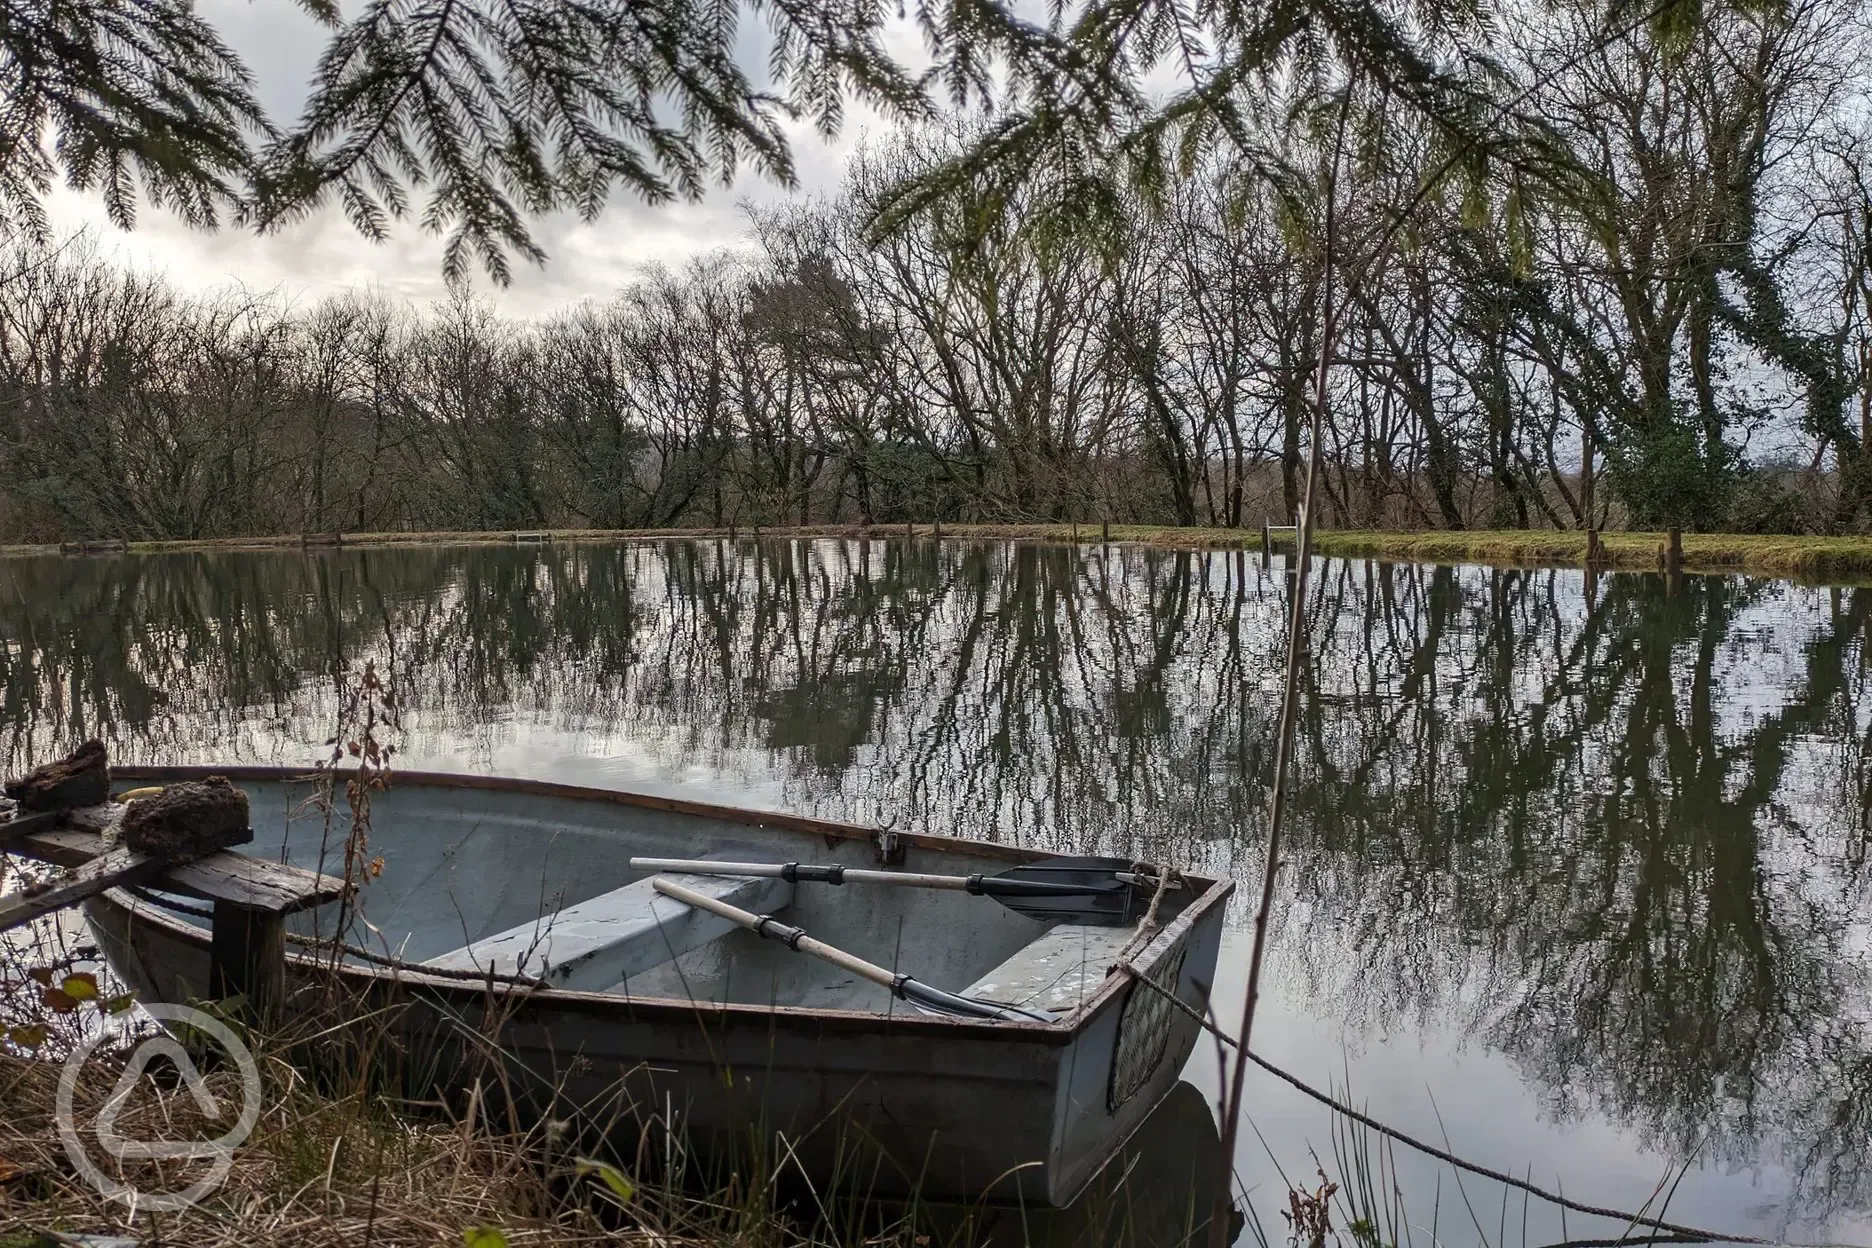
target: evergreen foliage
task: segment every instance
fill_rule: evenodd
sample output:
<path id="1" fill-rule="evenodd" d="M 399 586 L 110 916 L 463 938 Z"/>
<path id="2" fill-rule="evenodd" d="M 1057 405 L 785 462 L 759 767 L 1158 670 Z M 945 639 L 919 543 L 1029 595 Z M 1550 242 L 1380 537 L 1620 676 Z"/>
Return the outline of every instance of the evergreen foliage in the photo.
<path id="1" fill-rule="evenodd" d="M 120 224 L 133 221 L 137 179 L 147 195 L 199 225 L 215 226 L 232 207 L 246 223 L 275 229 L 330 201 L 372 239 L 404 217 L 446 237 L 445 270 L 456 279 L 478 264 L 505 281 L 512 256 L 542 260 L 529 220 L 558 209 L 594 218 L 618 188 L 652 202 L 695 196 L 746 166 L 786 184 L 794 176 L 785 123 L 804 118 L 831 134 L 854 98 L 901 118 L 930 117 L 939 106 L 994 105 L 994 119 L 974 143 L 879 205 L 882 229 L 967 186 L 990 212 L 1030 180 L 1047 190 L 1031 202 L 1036 228 L 1116 245 L 1129 189 L 1158 192 L 1206 152 L 1229 150 L 1243 172 L 1301 192 L 1306 172 L 1283 163 L 1270 117 L 1312 126 L 1350 89 L 1374 130 L 1402 112 L 1430 120 L 1436 183 L 1458 176 L 1477 194 L 1492 154 L 1514 153 L 1532 131 L 1507 104 L 1512 80 L 1478 49 L 1491 14 L 1476 2 L 1090 0 L 1031 22 L 997 0 L 919 0 L 912 14 L 930 63 L 918 73 L 886 48 L 886 24 L 899 10 L 878 0 L 377 0 L 346 17 L 331 0 L 303 0 L 331 30 L 302 116 L 277 130 L 255 104 L 249 72 L 185 0 L 0 0 L 0 82 L 10 103 L 0 118 L 0 222 L 44 231 L 42 199 L 59 172 L 76 188 L 100 190 Z M 746 70 L 751 21 L 765 28 L 766 81 Z"/>
<path id="2" fill-rule="evenodd" d="M 138 191 L 193 225 L 212 228 L 252 190 L 255 142 L 270 135 L 243 64 L 186 0 L 0 0 L 0 233 L 22 229 L 43 235 L 49 227 L 42 201 L 59 174 L 75 189 L 98 193 L 116 225 L 128 229 L 135 223 Z"/>

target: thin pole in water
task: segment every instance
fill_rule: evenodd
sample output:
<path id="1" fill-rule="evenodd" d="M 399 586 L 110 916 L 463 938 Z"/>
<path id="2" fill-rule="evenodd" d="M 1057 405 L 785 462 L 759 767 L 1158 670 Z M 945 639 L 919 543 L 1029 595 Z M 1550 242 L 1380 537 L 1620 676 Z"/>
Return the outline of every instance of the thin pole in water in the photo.
<path id="1" fill-rule="evenodd" d="M 1328 372 L 1337 332 L 1333 285 L 1337 219 L 1336 204 L 1337 177 L 1354 83 L 1348 82 L 1342 101 L 1331 171 L 1327 180 L 1322 298 L 1321 347 L 1315 370 L 1308 463 L 1301 513 L 1297 518 L 1295 572 L 1290 609 L 1284 684 L 1261 890 L 1255 917 L 1242 1020 L 1237 1035 L 1238 1055 L 1230 1076 L 1222 1117 L 1221 1177 L 1209 1226 L 1210 1248 L 1228 1248 L 1229 1211 L 1232 1205 L 1235 1173 L 1234 1156 L 1243 1101 L 1246 1060 L 1256 1011 L 1269 922 L 1274 900 L 1298 699 L 1299 680 L 1305 649 L 1305 602 L 1309 582 L 1316 484 L 1319 476 Z"/>

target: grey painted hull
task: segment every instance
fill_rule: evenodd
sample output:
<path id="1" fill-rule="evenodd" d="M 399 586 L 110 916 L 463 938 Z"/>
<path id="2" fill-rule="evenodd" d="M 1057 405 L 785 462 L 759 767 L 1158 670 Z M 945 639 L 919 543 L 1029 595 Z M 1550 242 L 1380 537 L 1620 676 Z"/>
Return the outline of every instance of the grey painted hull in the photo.
<path id="1" fill-rule="evenodd" d="M 1164 993 L 1201 1012 L 1214 976 L 1228 883 L 1196 879 L 1177 913 L 1129 961 L 1165 992 L 1113 972 L 1055 1024 L 964 1021 L 920 1015 L 869 985 L 740 931 L 606 992 L 506 988 L 289 954 L 287 1012 L 308 1011 L 338 990 L 360 1010 L 394 1002 L 397 1049 L 425 1071 L 419 1091 L 455 1088 L 471 1069 L 524 1114 L 568 1119 L 628 1156 L 672 1126 L 690 1155 L 718 1167 L 788 1159 L 822 1182 L 831 1175 L 880 1195 L 983 1198 L 1062 1206 L 1073 1199 L 1174 1085 L 1200 1030 Z M 871 829 L 559 785 L 403 774 L 375 806 L 371 850 L 385 859 L 382 876 L 365 889 L 366 934 L 417 961 L 634 881 L 627 858 L 733 848 L 791 861 L 875 865 Z M 980 897 L 906 889 L 800 888 L 786 919 L 838 945 L 945 987 L 960 988 L 1031 942 L 1043 928 Z M 208 995 L 209 940 L 205 927 L 124 892 L 112 892 L 88 905 L 90 922 L 114 968 L 147 1000 L 187 1000 Z M 273 769 L 222 769 L 251 794 L 257 854 L 271 849 L 296 864 L 330 870 L 335 855 L 320 815 L 294 812 L 302 797 Z M 1045 856 L 977 842 L 902 836 L 906 870 L 967 873 Z M 180 778 L 203 769 L 118 770 L 124 779 Z"/>

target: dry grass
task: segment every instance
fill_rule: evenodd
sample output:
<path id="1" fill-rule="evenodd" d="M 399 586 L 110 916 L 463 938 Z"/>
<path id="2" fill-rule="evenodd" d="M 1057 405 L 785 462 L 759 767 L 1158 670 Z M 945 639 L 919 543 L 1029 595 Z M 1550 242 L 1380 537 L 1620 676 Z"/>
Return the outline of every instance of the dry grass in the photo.
<path id="1" fill-rule="evenodd" d="M 388 1011 L 373 1017 L 335 1003 L 327 1025 L 302 1018 L 288 1038 L 268 1039 L 239 1028 L 260 1069 L 261 1111 L 253 1132 L 233 1150 L 231 1169 L 197 1203 L 168 1212 L 139 1211 L 102 1193 L 68 1155 L 58 1126 L 57 1093 L 66 1053 L 95 1030 L 97 1012 L 87 1009 L 44 1017 L 32 1056 L 0 1040 L 0 1248 L 50 1248 L 47 1232 L 124 1236 L 141 1242 L 221 1248 L 337 1248 L 341 1245 L 562 1246 L 810 1248 L 851 1243 L 895 1244 L 903 1213 L 887 1209 L 839 1210 L 842 1220 L 864 1228 L 855 1238 L 802 1211 L 764 1165 L 737 1170 L 716 1187 L 699 1190 L 584 1159 L 563 1124 L 541 1123 L 516 1132 L 497 1063 L 488 1070 L 492 1080 L 445 1104 L 404 1102 L 383 1090 L 400 1054 L 382 1041 Z M 177 1193 L 211 1172 L 210 1160 L 114 1160 L 99 1146 L 99 1116 L 122 1082 L 130 1091 L 115 1116 L 116 1135 L 131 1141 L 210 1141 L 229 1131 L 244 1102 L 241 1074 L 230 1062 L 203 1062 L 204 1082 L 217 1104 L 212 1114 L 160 1059 L 135 1080 L 123 1080 L 126 1056 L 152 1032 L 144 1028 L 101 1046 L 84 1061 L 74 1095 L 73 1134 L 97 1172 L 146 1193 Z M 209 1043 L 204 1058 L 223 1055 L 218 1041 Z"/>
<path id="2" fill-rule="evenodd" d="M 0 1057 L 0 1213 L 0 1245 L 26 1242 L 48 1230 L 143 1236 L 189 1245 L 461 1245 L 469 1228 L 497 1226 L 509 1244 L 661 1244 L 717 1242 L 673 1237 L 654 1228 L 654 1215 L 624 1229 L 606 1228 L 592 1204 L 565 1196 L 568 1175 L 554 1175 L 531 1140 L 507 1137 L 470 1123 L 400 1116 L 360 1095 L 327 1100 L 313 1095 L 283 1063 L 265 1062 L 266 1104 L 258 1125 L 221 1186 L 197 1205 L 173 1213 L 138 1213 L 99 1194 L 75 1169 L 63 1151 L 54 1115 L 55 1092 L 62 1063 Z M 144 1078 L 117 1118 L 125 1139 L 212 1139 L 230 1126 L 225 1119 L 209 1119 L 188 1090 L 161 1088 Z M 92 1148 L 105 1173 L 150 1191 L 178 1191 L 203 1172 L 204 1161 L 112 1162 Z M 92 1123 L 115 1077 L 93 1065 L 76 1096 L 78 1123 Z M 224 1105 L 240 1105 L 239 1075 L 224 1069 L 208 1075 L 208 1085 Z"/>
<path id="3" fill-rule="evenodd" d="M 1057 524 L 914 524 L 616 530 L 566 529 L 523 533 L 558 545 L 720 537 L 817 538 L 932 538 L 1081 544 L 1105 541 L 1169 549 L 1260 550 L 1261 530 L 1143 525 Z M 1584 532 L 1549 530 L 1385 532 L 1343 530 L 1316 533 L 1316 547 L 1321 555 L 1414 562 L 1492 564 L 1510 566 L 1580 566 L 1586 553 Z M 1685 569 L 1691 571 L 1731 571 L 1809 581 L 1872 582 L 1872 538 L 1684 534 Z M 511 545 L 518 539 L 515 531 L 344 533 L 343 548 L 454 545 Z M 1652 532 L 1604 532 L 1605 567 L 1622 570 L 1657 570 L 1665 535 Z M 127 544 L 130 553 L 301 548 L 299 535 Z M 0 546 L 0 556 L 59 554 L 57 545 Z M 329 543 L 312 545 L 311 549 L 333 549 Z"/>
<path id="4" fill-rule="evenodd" d="M 525 1245 L 701 1248 L 994 1248 L 1010 1219 L 987 1208 L 876 1201 L 859 1192 L 836 1193 L 759 1156 L 704 1174 L 690 1157 L 672 1179 L 640 1148 L 636 1165 L 589 1162 L 557 1122 L 512 1131 L 497 1063 L 487 1084 L 448 1104 L 402 1102 L 372 1089 L 399 1057 L 372 1036 L 372 1019 L 339 1014 L 335 1025 L 295 1027 L 296 1040 L 271 1041 L 245 1033 L 261 1072 L 263 1111 L 223 1179 L 196 1204 L 168 1212 L 137 1211 L 101 1193 L 66 1154 L 55 1109 L 63 1055 L 82 1032 L 75 1014 L 58 1017 L 34 1058 L 0 1045 L 0 1248 L 55 1248 L 49 1233 L 127 1237 L 149 1248 L 330 1248 L 426 1246 L 520 1248 Z M 239 1071 L 226 1064 L 202 1067 L 220 1112 L 208 1115 L 190 1089 L 152 1063 L 115 1116 L 115 1131 L 126 1141 L 203 1141 L 227 1132 L 243 1101 Z M 98 1146 L 98 1115 L 118 1087 L 127 1051 L 148 1032 L 137 1032 L 129 1043 L 106 1046 L 86 1061 L 75 1095 L 74 1133 L 97 1171 L 144 1192 L 183 1192 L 208 1170 L 206 1160 L 114 1161 Z M 1103 1239 L 1078 1233 L 1047 1240 L 1061 1248 L 1095 1248 Z M 315 1086 L 303 1071 L 314 1044 L 322 1046 L 311 1065 L 324 1072 Z M 600 1147 L 620 1145 L 615 1123 Z"/>

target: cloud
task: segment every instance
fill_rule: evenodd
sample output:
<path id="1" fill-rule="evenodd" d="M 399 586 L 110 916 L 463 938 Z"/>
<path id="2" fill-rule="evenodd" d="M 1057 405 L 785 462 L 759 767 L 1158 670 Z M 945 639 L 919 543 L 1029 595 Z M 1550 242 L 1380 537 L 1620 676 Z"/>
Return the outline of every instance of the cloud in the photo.
<path id="1" fill-rule="evenodd" d="M 96 198 L 60 189 L 47 202 L 57 230 L 91 229 L 105 255 L 141 271 L 162 273 L 184 290 L 200 292 L 236 285 L 255 290 L 277 290 L 294 301 L 312 301 L 350 289 L 373 289 L 399 299 L 428 301 L 446 293 L 441 276 L 442 238 L 424 234 L 414 221 L 397 222 L 387 243 L 375 244 L 357 234 L 337 210 L 327 209 L 272 236 L 228 229 L 213 233 L 192 230 L 167 213 L 142 203 L 136 230 L 124 233 L 110 224 Z M 746 172 L 730 188 L 713 187 L 701 202 L 649 206 L 620 190 L 598 221 L 587 223 L 568 213 L 537 220 L 533 232 L 550 257 L 544 269 L 518 264 L 512 285 L 501 290 L 478 276 L 475 287 L 511 316 L 540 316 L 587 297 L 607 297 L 649 263 L 679 264 L 691 256 L 745 244 L 748 205 L 768 205 L 833 192 L 865 132 L 878 133 L 891 124 L 870 110 L 853 103 L 839 137 L 827 141 L 808 124 L 790 126 L 798 185 L 793 192 Z M 328 32 L 294 5 L 243 0 L 201 0 L 199 10 L 248 63 L 262 102 L 276 119 L 296 116 Z M 892 51 L 915 60 L 914 37 L 893 31 Z M 757 42 L 744 38 L 747 53 L 764 55 Z"/>

